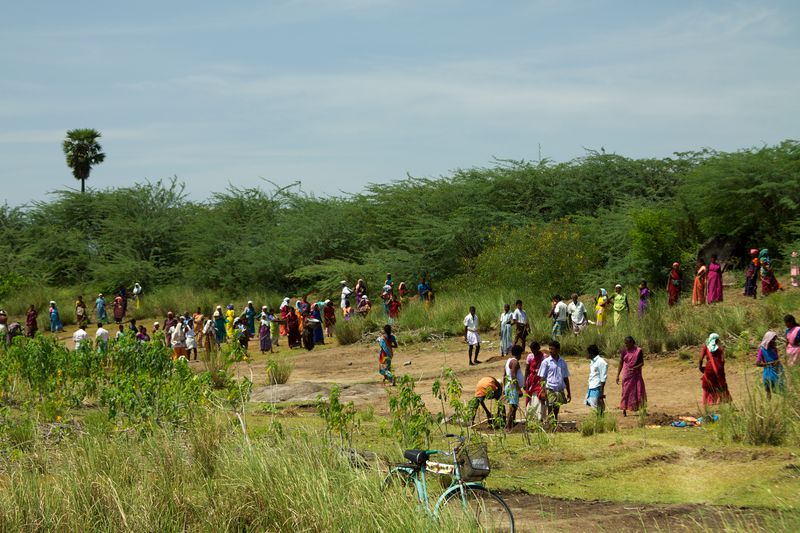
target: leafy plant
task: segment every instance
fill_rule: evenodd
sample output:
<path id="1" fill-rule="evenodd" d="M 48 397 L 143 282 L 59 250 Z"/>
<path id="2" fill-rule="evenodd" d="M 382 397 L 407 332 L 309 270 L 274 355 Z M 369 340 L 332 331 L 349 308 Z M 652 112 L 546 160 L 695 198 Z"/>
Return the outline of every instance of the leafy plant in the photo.
<path id="1" fill-rule="evenodd" d="M 415 390 L 415 381 L 411 376 L 405 375 L 398 380 L 396 388 L 389 398 L 389 406 L 391 421 L 391 431 L 402 445 L 412 447 L 429 443 L 431 429 L 433 418 L 421 397 Z"/>
<path id="2" fill-rule="evenodd" d="M 353 433 L 357 428 L 358 423 L 355 418 L 356 410 L 353 402 L 342 403 L 340 400 L 341 388 L 337 385 L 332 388 L 326 401 L 322 397 L 318 397 L 316 403 L 316 408 L 319 416 L 325 421 L 326 427 L 326 434 L 329 438 L 334 433 L 338 435 L 342 447 L 347 446 L 352 448 L 352 441 Z"/>

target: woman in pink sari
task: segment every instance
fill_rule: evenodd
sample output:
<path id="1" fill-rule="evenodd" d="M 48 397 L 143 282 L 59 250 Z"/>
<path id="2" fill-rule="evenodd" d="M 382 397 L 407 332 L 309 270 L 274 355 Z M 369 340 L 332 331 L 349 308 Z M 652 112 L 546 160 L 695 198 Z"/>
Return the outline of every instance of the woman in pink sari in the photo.
<path id="1" fill-rule="evenodd" d="M 708 304 L 723 301 L 722 268 L 717 261 L 717 255 L 712 255 L 710 264 L 708 266 L 707 299 Z"/>
<path id="2" fill-rule="evenodd" d="M 785 333 L 787 342 L 787 359 L 786 357 L 787 364 L 791 366 L 797 364 L 798 360 L 800 357 L 800 326 L 793 315 L 786 315 L 784 318 L 786 329 Z"/>
<path id="3" fill-rule="evenodd" d="M 622 374 L 620 410 L 621 408 L 623 412 L 623 416 L 627 416 L 627 410 L 636 411 L 645 406 L 646 398 L 645 386 L 642 375 L 642 368 L 644 364 L 643 350 L 637 346 L 635 340 L 630 336 L 625 338 L 625 345 L 620 354 L 620 361 L 617 374 L 616 383 L 620 385 L 620 375 Z"/>

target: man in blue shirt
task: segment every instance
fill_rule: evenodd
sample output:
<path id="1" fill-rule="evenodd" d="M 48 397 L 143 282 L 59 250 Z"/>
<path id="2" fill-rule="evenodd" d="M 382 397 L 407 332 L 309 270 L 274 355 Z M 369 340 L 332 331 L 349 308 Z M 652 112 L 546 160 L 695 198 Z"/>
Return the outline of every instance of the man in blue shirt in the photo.
<path id="1" fill-rule="evenodd" d="M 540 366 L 538 375 L 542 380 L 542 386 L 546 389 L 548 410 L 554 418 L 555 423 L 557 424 L 560 406 L 571 401 L 571 395 L 569 379 L 569 371 L 566 361 L 560 357 L 560 343 L 552 340 L 549 344 L 549 350 L 550 356 L 543 360 Z"/>

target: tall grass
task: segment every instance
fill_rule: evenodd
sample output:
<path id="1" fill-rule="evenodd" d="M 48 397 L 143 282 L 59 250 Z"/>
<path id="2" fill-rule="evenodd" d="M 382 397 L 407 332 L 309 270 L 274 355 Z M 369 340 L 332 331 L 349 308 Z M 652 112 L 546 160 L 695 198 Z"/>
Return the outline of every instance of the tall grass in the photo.
<path id="1" fill-rule="evenodd" d="M 276 438 L 249 443 L 234 432 L 224 419 L 212 419 L 186 433 L 158 431 L 144 437 L 114 436 L 81 436 L 54 446 L 37 441 L 34 453 L 16 461 L 6 462 L 0 472 L 0 531 L 115 531 L 119 530 L 150 531 L 465 531 L 466 525 L 451 521 L 435 522 L 424 513 L 412 498 L 387 501 L 381 489 L 381 472 L 354 469 L 345 457 L 333 449 L 314 444 L 315 439 Z"/>

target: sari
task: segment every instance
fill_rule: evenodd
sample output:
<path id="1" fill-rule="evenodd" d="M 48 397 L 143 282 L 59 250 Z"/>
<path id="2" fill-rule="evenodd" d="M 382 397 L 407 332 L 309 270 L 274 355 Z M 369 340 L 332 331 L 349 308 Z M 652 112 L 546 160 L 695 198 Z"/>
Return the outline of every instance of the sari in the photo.
<path id="1" fill-rule="evenodd" d="M 777 351 L 760 345 L 757 357 L 757 362 L 769 365 L 763 367 L 763 372 L 762 377 L 765 388 L 768 392 L 775 391 L 781 391 L 783 388 L 783 368 L 779 361 L 779 356 Z"/>
<path id="2" fill-rule="evenodd" d="M 313 330 L 313 338 L 315 344 L 324 344 L 324 331 L 322 321 L 322 317 L 318 306 L 316 306 L 311 310 L 310 316 L 320 322 L 312 326 L 308 326 Z"/>
<path id="3" fill-rule="evenodd" d="M 701 265 L 697 270 L 693 285 L 692 300 L 692 305 L 703 305 L 706 301 L 706 291 L 707 269 L 705 265 Z"/>
<path id="4" fill-rule="evenodd" d="M 227 309 L 225 314 L 226 322 L 226 334 L 228 338 L 234 338 L 235 334 L 234 330 L 234 326 L 235 314 L 233 309 Z"/>
<path id="5" fill-rule="evenodd" d="M 59 332 L 63 331 L 63 327 L 62 323 L 60 319 L 59 312 L 55 304 L 51 304 L 49 311 L 51 330 L 51 332 Z"/>
<path id="6" fill-rule="evenodd" d="M 639 316 L 643 316 L 647 309 L 651 293 L 648 287 L 644 287 L 639 289 L 639 299 L 638 312 Z"/>
<path id="7" fill-rule="evenodd" d="M 255 309 L 249 306 L 245 310 L 244 315 L 245 313 L 247 328 L 250 336 L 254 336 L 256 334 L 255 323 L 255 315 L 256 317 Z"/>
<path id="8" fill-rule="evenodd" d="M 511 349 L 513 345 L 512 326 L 512 320 L 513 314 L 511 311 L 505 312 L 500 315 L 500 343 L 501 355 L 506 355 L 511 353 Z"/>
<path id="9" fill-rule="evenodd" d="M 754 299 L 757 295 L 757 284 L 760 267 L 760 262 L 758 258 L 753 258 L 751 262 L 749 263 L 745 273 L 745 283 L 743 293 L 744 296 L 752 296 Z"/>
<path id="10" fill-rule="evenodd" d="M 213 319 L 215 328 L 216 338 L 217 343 L 220 344 L 226 341 L 227 335 L 226 326 L 226 322 L 225 318 L 219 315 Z"/>
<path id="11" fill-rule="evenodd" d="M 289 307 L 287 317 L 286 315 L 288 342 L 290 349 L 301 345 L 301 340 L 299 322 L 300 322 L 296 312 Z"/>
<path id="12" fill-rule="evenodd" d="M 114 319 L 117 324 L 121 323 L 124 318 L 125 312 L 125 307 L 123 298 L 121 296 L 117 296 L 114 300 L 113 305 L 113 313 Z"/>
<path id="13" fill-rule="evenodd" d="M 605 289 L 601 289 L 601 293 L 596 300 L 595 311 L 596 325 L 599 327 L 603 326 L 605 321 L 606 307 L 608 302 L 608 298 L 607 293 Z"/>
<path id="14" fill-rule="evenodd" d="M 644 362 L 642 349 L 637 346 L 631 351 L 624 347 L 620 354 L 621 364 L 623 368 L 621 384 L 621 394 L 620 409 L 624 410 L 635 411 L 639 410 L 644 404 L 646 400 L 646 394 L 644 381 L 642 375 L 642 367 L 634 368 L 634 366 L 642 364 Z"/>
<path id="15" fill-rule="evenodd" d="M 708 267 L 708 278 L 707 301 L 709 304 L 723 301 L 723 295 L 722 272 L 721 266 L 717 263 L 711 262 Z"/>
<path id="16" fill-rule="evenodd" d="M 800 355 L 800 326 L 798 326 L 786 330 L 787 348 L 787 364 L 791 365 L 795 365 Z"/>
<path id="17" fill-rule="evenodd" d="M 271 322 L 268 317 L 262 317 L 260 324 L 259 333 L 260 349 L 262 353 L 272 351 L 271 328 Z"/>
<path id="18" fill-rule="evenodd" d="M 393 354 L 393 348 L 396 344 L 396 340 L 393 334 L 388 339 L 385 334 L 378 338 L 378 342 L 380 347 L 379 358 L 379 373 L 383 378 L 384 381 L 394 381 L 394 377 L 391 369 Z"/>
<path id="19" fill-rule="evenodd" d="M 701 380 L 701 384 L 703 393 L 703 406 L 716 405 L 725 402 L 729 402 L 731 399 L 726 379 L 724 352 L 722 347 L 718 347 L 714 352 L 710 351 L 707 345 L 703 345 L 701 352 L 699 364 L 702 366 L 703 360 L 707 359 L 708 363 L 705 367 Z"/>
<path id="20" fill-rule="evenodd" d="M 35 310 L 28 310 L 26 318 L 26 329 L 25 333 L 27 337 L 34 338 L 38 330 L 38 312 Z"/>
<path id="21" fill-rule="evenodd" d="M 762 285 L 762 294 L 766 296 L 780 290 L 781 286 L 774 274 L 773 270 L 769 261 L 762 261 L 760 275 L 761 273 Z"/>
<path id="22" fill-rule="evenodd" d="M 99 322 L 108 323 L 108 316 L 106 310 L 106 300 L 102 297 L 98 297 L 95 302 L 95 309 L 96 317 Z"/>
<path id="23" fill-rule="evenodd" d="M 668 305 L 672 306 L 676 305 L 680 297 L 682 286 L 682 276 L 679 270 L 673 268 L 670 272 L 667 288 L 668 296 Z"/>

